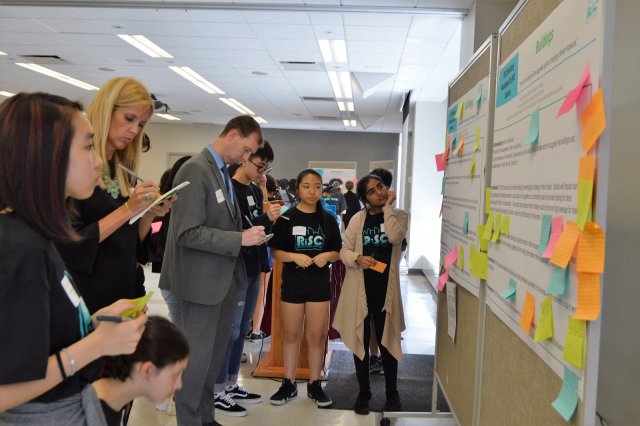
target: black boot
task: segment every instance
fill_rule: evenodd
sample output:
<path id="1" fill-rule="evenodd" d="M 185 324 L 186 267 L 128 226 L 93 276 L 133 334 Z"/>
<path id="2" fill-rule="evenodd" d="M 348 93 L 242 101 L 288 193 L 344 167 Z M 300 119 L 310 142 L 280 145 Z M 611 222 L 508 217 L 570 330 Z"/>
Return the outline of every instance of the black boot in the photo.
<path id="1" fill-rule="evenodd" d="M 368 391 L 365 392 L 361 391 L 358 394 L 356 401 L 354 405 L 354 411 L 356 414 L 365 415 L 369 414 L 370 410 L 369 409 L 369 401 L 373 395 Z"/>
<path id="2" fill-rule="evenodd" d="M 386 396 L 386 401 L 384 407 L 384 412 L 396 412 L 401 411 L 401 404 L 398 391 L 396 390 L 391 392 L 387 391 Z"/>

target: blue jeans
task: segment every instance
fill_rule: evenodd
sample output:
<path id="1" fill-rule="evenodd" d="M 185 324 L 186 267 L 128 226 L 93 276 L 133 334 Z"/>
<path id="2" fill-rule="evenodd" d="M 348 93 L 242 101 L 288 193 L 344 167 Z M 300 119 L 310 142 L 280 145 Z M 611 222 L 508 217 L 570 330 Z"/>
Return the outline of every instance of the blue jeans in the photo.
<path id="1" fill-rule="evenodd" d="M 169 290 L 161 289 L 161 294 L 164 299 L 166 303 L 168 308 L 171 321 L 177 326 L 181 329 L 182 315 L 181 303 Z"/>
<path id="2" fill-rule="evenodd" d="M 214 389 L 215 393 L 223 391 L 228 381 L 236 383 L 238 376 L 244 344 L 244 339 L 251 327 L 251 322 L 255 308 L 260 285 L 260 275 L 253 277 L 248 277 L 248 284 L 245 290 L 237 292 L 236 297 L 236 308 L 232 322 L 231 331 L 222 366 L 217 377 Z"/>

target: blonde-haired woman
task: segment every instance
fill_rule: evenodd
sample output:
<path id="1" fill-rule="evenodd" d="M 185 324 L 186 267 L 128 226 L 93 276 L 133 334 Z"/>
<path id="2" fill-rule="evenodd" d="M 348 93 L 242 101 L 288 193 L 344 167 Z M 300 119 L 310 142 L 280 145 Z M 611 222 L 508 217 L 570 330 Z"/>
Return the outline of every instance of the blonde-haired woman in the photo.
<path id="1" fill-rule="evenodd" d="M 144 128 L 153 113 L 153 102 L 146 88 L 138 81 L 129 77 L 121 77 L 110 80 L 102 86 L 88 107 L 87 115 L 94 129 L 93 145 L 103 164 L 98 185 L 89 199 L 73 201 L 76 212 L 74 227 L 83 238 L 80 243 L 67 243 L 57 245 L 66 265 L 72 273 L 91 313 L 121 298 L 134 298 L 144 295 L 144 276 L 138 263 L 146 263 L 146 248 L 145 241 L 154 217 L 166 215 L 171 206 L 170 200 L 157 206 L 132 225 L 128 223 L 129 219 L 142 210 L 158 195 L 158 186 L 151 181 L 136 182 L 136 178 L 123 171 L 120 165 L 136 172 L 140 155 Z"/>

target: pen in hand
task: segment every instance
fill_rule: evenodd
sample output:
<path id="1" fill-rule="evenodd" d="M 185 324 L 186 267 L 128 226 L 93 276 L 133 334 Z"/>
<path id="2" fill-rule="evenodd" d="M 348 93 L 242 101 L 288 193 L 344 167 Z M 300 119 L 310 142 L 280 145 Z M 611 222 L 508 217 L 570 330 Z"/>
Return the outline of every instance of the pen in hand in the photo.
<path id="1" fill-rule="evenodd" d="M 117 165 L 124 171 L 133 177 L 141 182 L 145 180 L 144 179 L 133 171 L 122 164 L 120 163 Z"/>
<path id="2" fill-rule="evenodd" d="M 116 316 L 104 315 L 99 315 L 95 318 L 99 321 L 103 321 L 110 322 L 119 323 L 132 320 L 132 318 Z"/>

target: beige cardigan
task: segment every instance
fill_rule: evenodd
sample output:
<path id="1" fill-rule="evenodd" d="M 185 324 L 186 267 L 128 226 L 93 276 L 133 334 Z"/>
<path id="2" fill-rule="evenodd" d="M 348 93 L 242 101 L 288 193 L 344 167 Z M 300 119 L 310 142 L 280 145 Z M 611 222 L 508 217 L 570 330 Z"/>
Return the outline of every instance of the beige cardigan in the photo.
<path id="1" fill-rule="evenodd" d="M 360 360 L 364 359 L 364 320 L 368 313 L 363 271 L 355 263 L 356 258 L 363 253 L 362 234 L 367 211 L 363 210 L 353 216 L 345 233 L 345 237 L 340 254 L 341 259 L 347 268 L 345 277 L 332 326 L 340 333 L 343 342 Z M 389 240 L 393 244 L 387 291 L 383 310 L 387 313 L 381 343 L 399 362 L 402 358 L 401 339 L 401 333 L 405 328 L 399 276 L 399 266 L 401 251 L 401 244 L 407 233 L 408 215 L 405 211 L 387 206 L 383 207 L 385 231 Z"/>

